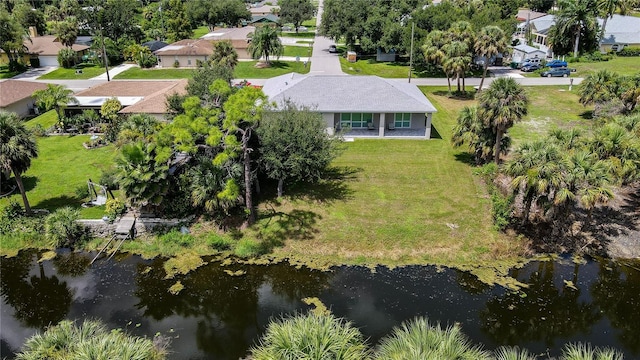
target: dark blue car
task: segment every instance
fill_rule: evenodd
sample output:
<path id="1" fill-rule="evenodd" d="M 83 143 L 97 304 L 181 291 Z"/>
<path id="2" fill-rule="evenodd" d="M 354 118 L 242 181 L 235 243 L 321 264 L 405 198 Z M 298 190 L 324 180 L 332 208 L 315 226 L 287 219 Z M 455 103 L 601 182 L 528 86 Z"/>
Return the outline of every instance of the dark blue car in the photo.
<path id="1" fill-rule="evenodd" d="M 550 68 L 556 68 L 563 67 L 567 67 L 567 62 L 562 60 L 556 59 L 555 59 L 546 63 L 546 66 Z"/>
<path id="2" fill-rule="evenodd" d="M 550 68 L 550 69 L 541 73 L 542 78 L 543 77 L 568 77 L 570 74 L 570 69 L 566 68 Z"/>

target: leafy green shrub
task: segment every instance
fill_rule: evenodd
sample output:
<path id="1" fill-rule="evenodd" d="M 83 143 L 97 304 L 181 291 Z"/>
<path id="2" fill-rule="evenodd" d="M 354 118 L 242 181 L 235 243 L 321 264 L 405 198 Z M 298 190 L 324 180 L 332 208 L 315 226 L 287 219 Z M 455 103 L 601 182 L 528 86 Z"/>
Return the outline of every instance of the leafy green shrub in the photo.
<path id="1" fill-rule="evenodd" d="M 174 69 L 175 68 L 179 68 L 180 66 L 180 62 L 177 60 L 175 60 L 173 64 Z"/>
<path id="2" fill-rule="evenodd" d="M 195 237 L 189 234 L 183 234 L 180 230 L 176 229 L 172 229 L 172 230 L 164 234 L 159 236 L 160 241 L 166 244 L 177 244 L 186 247 L 192 246 L 195 242 Z"/>
<path id="3" fill-rule="evenodd" d="M 237 244 L 235 248 L 235 254 L 240 257 L 244 257 L 245 258 L 258 256 L 264 253 L 264 248 L 261 243 L 255 240 L 249 239 L 241 239 Z"/>
<path id="4" fill-rule="evenodd" d="M 211 233 L 213 234 L 209 234 L 206 238 L 206 241 L 207 245 L 219 251 L 229 250 L 231 248 L 232 244 L 231 240 L 225 237 L 215 233 Z"/>
<path id="5" fill-rule="evenodd" d="M 99 183 L 104 186 L 109 190 L 116 190 L 120 187 L 119 186 L 117 175 L 117 169 L 115 168 L 108 168 L 110 169 L 103 170 L 103 171 L 100 178 Z"/>
<path id="6" fill-rule="evenodd" d="M 47 135 L 47 131 L 42 124 L 36 124 L 32 127 L 31 128 L 31 132 L 37 137 L 44 137 Z"/>
<path id="7" fill-rule="evenodd" d="M 633 47 L 626 47 L 622 50 L 617 53 L 617 56 L 630 57 L 636 56 L 640 56 L 640 47 L 636 47 L 632 46 Z"/>
<path id="8" fill-rule="evenodd" d="M 57 56 L 58 62 L 63 68 L 71 68 L 76 64 L 77 56 L 76 52 L 72 49 L 68 48 L 64 48 L 59 51 Z"/>
<path id="9" fill-rule="evenodd" d="M 155 66 L 158 62 L 157 57 L 152 54 L 142 53 L 138 58 L 137 62 L 140 67 L 145 68 L 150 68 Z"/>
<path id="10" fill-rule="evenodd" d="M 273 359 L 288 360 L 306 359 L 311 360 L 333 359 L 352 360 L 367 360 L 370 356 L 364 338 L 358 329 L 349 322 L 342 319 L 336 318 L 332 315 L 322 315 L 311 312 L 306 315 L 299 315 L 274 321 L 270 323 L 258 346 L 252 349 L 250 358 L 254 360 L 269 360 Z"/>
<path id="11" fill-rule="evenodd" d="M 492 211 L 492 216 L 494 223 L 494 227 L 498 230 L 504 230 L 511 224 L 512 220 L 512 208 L 514 201 L 514 195 L 506 196 L 500 193 L 499 189 L 494 189 L 491 191 Z"/>
<path id="12" fill-rule="evenodd" d="M 76 198 L 80 200 L 84 200 L 88 198 L 89 196 L 89 191 L 88 186 L 84 185 L 80 185 L 76 187 L 74 191 Z"/>
<path id="13" fill-rule="evenodd" d="M 70 207 L 64 207 L 47 216 L 45 220 L 45 233 L 47 238 L 50 242 L 50 245 L 54 247 L 63 247 L 72 246 L 81 241 L 87 239 L 88 233 L 84 226 L 76 221 L 80 218 L 80 213 L 76 210 Z"/>
<path id="14" fill-rule="evenodd" d="M 119 216 L 125 213 L 127 209 L 126 204 L 121 199 L 115 198 L 117 199 L 108 199 L 105 205 L 106 209 L 105 210 L 105 214 L 109 219 L 111 221 L 115 220 Z"/>
<path id="15" fill-rule="evenodd" d="M 79 327 L 69 320 L 65 320 L 54 326 L 50 327 L 42 334 L 37 334 L 28 339 L 22 348 L 22 352 L 17 355 L 17 360 L 46 359 L 132 359 L 141 360 L 161 360 L 166 358 L 166 347 L 157 347 L 156 344 L 166 344 L 166 342 L 147 339 L 128 335 L 121 330 L 109 330 L 99 321 L 86 320 Z"/>
<path id="16" fill-rule="evenodd" d="M 10 234 L 13 230 L 13 225 L 16 220 L 23 215 L 21 206 L 17 203 L 12 201 L 9 205 L 4 208 L 0 213 L 0 234 Z"/>

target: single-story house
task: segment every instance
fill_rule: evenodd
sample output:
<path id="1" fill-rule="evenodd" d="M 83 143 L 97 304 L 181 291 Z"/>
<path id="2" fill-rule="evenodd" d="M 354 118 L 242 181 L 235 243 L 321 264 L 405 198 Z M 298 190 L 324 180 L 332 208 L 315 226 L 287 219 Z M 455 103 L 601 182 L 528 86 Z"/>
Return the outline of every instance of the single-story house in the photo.
<path id="1" fill-rule="evenodd" d="M 517 11 L 516 19 L 521 22 L 534 20 L 543 16 L 548 15 L 545 13 L 533 11 L 529 9 L 522 8 Z"/>
<path id="2" fill-rule="evenodd" d="M 87 109 L 99 110 L 104 102 L 113 97 L 117 98 L 121 103 L 123 107 L 119 113 L 124 114 L 147 113 L 161 120 L 165 119 L 168 111 L 166 104 L 167 97 L 175 93 L 183 95 L 186 94 L 187 79 L 172 81 L 138 81 L 116 80 L 101 84 L 74 94 L 79 103 L 69 104 L 66 111 L 70 113 L 77 113 Z"/>
<path id="3" fill-rule="evenodd" d="M 528 21 L 521 22 L 517 27 L 516 37 L 521 39 L 521 44 L 525 43 L 527 36 L 527 32 L 530 32 L 531 36 L 532 45 L 545 52 L 543 57 L 554 56 L 547 42 L 547 37 L 551 28 L 555 23 L 555 15 L 545 15 Z"/>
<path id="4" fill-rule="evenodd" d="M 614 14 L 607 22 L 604 35 L 600 43 L 600 51 L 603 52 L 615 51 L 616 52 L 620 51 L 625 47 L 629 46 L 640 47 L 640 18 L 632 16 L 625 16 Z M 599 26 L 603 26 L 603 19 L 598 19 Z"/>
<path id="5" fill-rule="evenodd" d="M 209 57 L 213 54 L 213 45 L 211 41 L 206 39 L 184 39 L 166 46 L 154 52 L 158 59 L 159 67 L 167 68 L 176 67 L 180 67 L 195 68 L 197 65 L 197 61 L 207 61 Z"/>
<path id="6" fill-rule="evenodd" d="M 335 130 L 347 130 L 347 136 L 389 138 L 411 138 L 430 139 L 432 116 L 437 110 L 416 85 L 402 81 L 371 76 L 319 75 L 305 75 L 290 73 L 266 80 L 263 90 L 269 100 L 279 106 L 288 101 L 300 105 L 307 106 L 321 113 L 326 123 L 327 132 L 333 134 Z"/>
<path id="7" fill-rule="evenodd" d="M 200 39 L 209 41 L 212 43 L 219 41 L 226 40 L 231 41 L 232 45 L 236 51 L 239 59 L 252 59 L 248 51 L 250 40 L 250 36 L 257 28 L 253 26 L 244 26 L 246 27 L 228 28 L 219 28 L 207 34 L 203 35 Z"/>
<path id="8" fill-rule="evenodd" d="M 62 43 L 58 41 L 56 37 L 52 35 L 42 36 L 32 37 L 30 41 L 26 40 L 23 44 L 28 48 L 27 52 L 33 56 L 37 56 L 41 66 L 60 66 L 57 57 L 60 50 L 66 48 Z M 89 47 L 90 46 L 78 44 L 73 44 L 71 48 L 77 53 L 78 59 L 88 51 Z"/>
<path id="9" fill-rule="evenodd" d="M 47 89 L 47 84 L 38 82 L 23 81 L 17 80 L 6 80 L 0 82 L 0 110 L 17 113 L 21 118 L 32 114 L 36 114 L 35 100 L 32 96 L 33 92 L 37 90 Z"/>
<path id="10" fill-rule="evenodd" d="M 546 58 L 547 53 L 545 51 L 528 45 L 521 44 L 514 47 L 513 46 L 512 62 L 520 63 L 527 59 L 538 58 L 542 59 Z"/>
<path id="11" fill-rule="evenodd" d="M 249 8 L 249 12 L 253 15 L 263 15 L 274 14 L 278 15 L 280 8 L 279 6 L 265 5 L 260 5 L 262 6 L 253 7 L 253 6 Z"/>

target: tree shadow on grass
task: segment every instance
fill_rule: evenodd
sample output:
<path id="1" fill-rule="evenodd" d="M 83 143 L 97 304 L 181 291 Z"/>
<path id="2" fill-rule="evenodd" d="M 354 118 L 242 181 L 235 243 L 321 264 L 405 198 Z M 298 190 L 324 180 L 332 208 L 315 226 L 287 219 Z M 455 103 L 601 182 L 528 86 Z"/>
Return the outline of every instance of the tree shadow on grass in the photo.
<path id="1" fill-rule="evenodd" d="M 76 197 L 72 197 L 65 195 L 49 198 L 41 201 L 34 206 L 37 208 L 46 209 L 50 211 L 54 211 L 57 209 L 67 206 L 74 208 L 81 208 L 82 204 L 82 200 Z"/>
<path id="2" fill-rule="evenodd" d="M 262 224 L 257 236 L 261 241 L 266 250 L 269 251 L 275 247 L 283 246 L 285 240 L 295 240 L 299 241 L 312 239 L 318 231 L 316 227 L 317 223 L 321 216 L 311 211 L 294 209 L 289 212 L 278 211 L 270 205 L 270 209 L 261 213 L 259 217 L 262 220 L 266 219 L 266 223 Z"/>
<path id="3" fill-rule="evenodd" d="M 472 166 L 476 166 L 475 160 L 474 156 L 470 153 L 465 151 L 466 152 L 460 152 L 455 154 L 454 157 L 456 161 Z"/>
<path id="4" fill-rule="evenodd" d="M 437 91 L 433 92 L 434 95 L 447 97 L 451 99 L 458 100 L 472 100 L 474 99 L 476 94 L 475 91 L 463 91 L 457 92 L 459 91 L 454 90 L 456 84 L 452 84 L 452 92 L 444 91 Z"/>
<path id="5" fill-rule="evenodd" d="M 354 181 L 357 177 L 357 173 L 362 172 L 361 168 L 333 166 L 328 169 L 319 181 L 312 183 L 303 182 L 295 184 L 285 182 L 284 189 L 285 196 L 296 200 L 303 200 L 329 204 L 335 201 L 341 201 L 348 200 L 353 195 L 353 190 L 348 186 L 348 182 Z M 276 183 L 271 181 L 266 183 L 267 187 L 262 195 L 265 201 L 278 201 L 276 197 Z"/>
<path id="6" fill-rule="evenodd" d="M 592 120 L 594 117 L 594 112 L 591 110 L 587 111 L 585 111 L 578 115 L 583 119 L 588 120 Z"/>

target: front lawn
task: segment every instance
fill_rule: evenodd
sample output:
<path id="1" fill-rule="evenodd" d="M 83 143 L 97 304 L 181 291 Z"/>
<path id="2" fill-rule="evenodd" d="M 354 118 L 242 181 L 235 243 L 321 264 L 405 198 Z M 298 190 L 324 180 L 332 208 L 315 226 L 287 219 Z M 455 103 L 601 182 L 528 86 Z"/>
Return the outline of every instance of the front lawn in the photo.
<path id="1" fill-rule="evenodd" d="M 578 86 L 574 86 L 571 92 L 568 91 L 568 86 L 530 86 L 526 88 L 527 94 L 530 100 L 529 113 L 520 123 L 516 123 L 509 133 L 516 144 L 525 141 L 535 140 L 545 135 L 550 130 L 556 128 L 569 129 L 575 127 L 582 128 L 586 130 L 590 130 L 594 122 L 590 118 L 590 113 L 593 109 L 592 106 L 584 107 L 579 103 Z"/>
<path id="2" fill-rule="evenodd" d="M 209 26 L 201 26 L 193 30 L 193 34 L 192 38 L 197 39 L 209 33 L 210 31 L 208 27 Z"/>
<path id="3" fill-rule="evenodd" d="M 98 181 L 103 170 L 110 168 L 113 164 L 115 154 L 113 146 L 109 146 L 90 150 L 85 149 L 82 144 L 90 139 L 90 135 L 80 135 L 76 136 L 56 136 L 37 138 L 39 156 L 33 160 L 30 168 L 23 176 L 28 198 L 32 208 L 53 211 L 60 207 L 69 206 L 80 209 L 83 218 L 101 218 L 105 207 L 82 208 L 81 203 L 87 200 L 78 198 L 76 190 L 80 188 L 86 189 L 88 180 Z M 31 127 L 35 124 L 49 125 L 51 120 L 55 121 L 55 115 L 52 110 L 26 123 L 27 127 Z M 22 205 L 22 200 L 18 191 L 9 197 L 0 199 L 0 208 L 3 208 L 12 201 Z"/>
<path id="4" fill-rule="evenodd" d="M 0 66 L 0 79 L 8 79 L 13 77 L 19 74 L 21 72 L 13 71 L 9 71 L 7 64 L 2 66 Z"/>
<path id="5" fill-rule="evenodd" d="M 114 79 L 176 79 L 191 78 L 193 70 L 191 69 L 177 69 L 173 68 L 163 69 L 144 69 L 137 67 L 133 67 L 115 76 Z"/>
<path id="6" fill-rule="evenodd" d="M 303 57 L 311 57 L 312 53 L 312 47 L 310 46 L 284 46 L 284 51 L 283 56 L 287 56 L 296 57 L 296 56 Z"/>
<path id="7" fill-rule="evenodd" d="M 76 73 L 77 69 L 71 69 L 59 68 L 53 71 L 39 77 L 38 80 L 84 80 L 92 78 L 100 75 L 105 73 L 105 67 L 91 66 L 89 67 L 85 67 L 81 69 L 82 73 Z"/>
<path id="8" fill-rule="evenodd" d="M 342 71 L 348 74 L 355 75 L 375 75 L 384 78 L 407 78 L 409 68 L 407 64 L 396 62 L 378 62 L 372 59 L 370 60 L 359 60 L 354 63 L 350 62 L 344 57 L 340 57 L 340 60 Z M 417 74 L 413 74 L 414 79 Z"/>
<path id="9" fill-rule="evenodd" d="M 271 66 L 267 68 L 255 68 L 257 61 L 252 61 L 250 62 L 239 62 L 235 70 L 234 77 L 237 79 L 264 79 L 282 75 L 287 73 L 294 72 L 305 74 L 309 72 L 310 67 L 310 63 L 305 67 L 303 62 L 275 61 L 271 61 Z"/>
<path id="10" fill-rule="evenodd" d="M 295 31 L 291 32 L 281 32 L 280 35 L 281 37 L 296 38 L 314 38 L 316 34 L 315 32 L 300 32 L 296 33 Z"/>
<path id="11" fill-rule="evenodd" d="M 640 57 L 616 57 L 608 61 L 596 62 L 578 62 L 569 64 L 569 68 L 575 68 L 577 71 L 571 75 L 573 76 L 580 77 L 584 77 L 595 71 L 606 69 L 621 75 L 631 75 L 640 73 Z"/>

